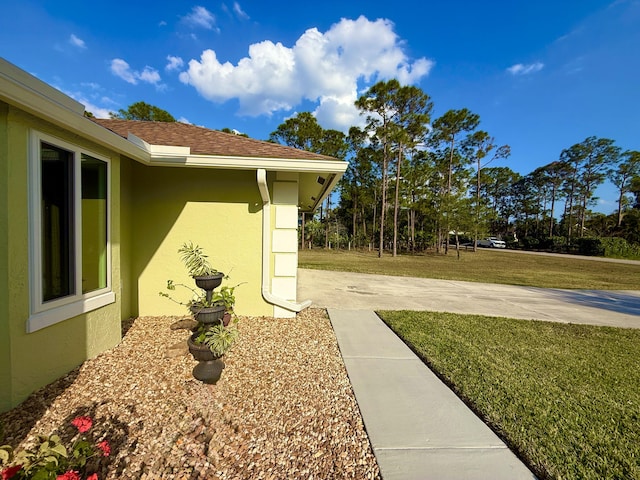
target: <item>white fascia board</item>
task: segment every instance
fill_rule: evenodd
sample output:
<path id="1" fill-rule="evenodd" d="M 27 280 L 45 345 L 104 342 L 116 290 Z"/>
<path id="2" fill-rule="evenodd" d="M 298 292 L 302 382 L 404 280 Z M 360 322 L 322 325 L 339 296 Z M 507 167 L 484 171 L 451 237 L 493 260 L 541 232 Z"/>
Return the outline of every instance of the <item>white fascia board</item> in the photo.
<path id="1" fill-rule="evenodd" d="M 151 156 L 145 150 L 105 128 L 100 126 L 84 116 L 84 106 L 57 90 L 0 58 L 0 100 L 27 112 L 37 117 L 59 126 L 63 129 L 79 135 L 135 160 L 148 163 Z"/>
<path id="2" fill-rule="evenodd" d="M 164 156 L 168 156 L 172 158 L 178 158 L 188 156 L 191 154 L 190 147 L 157 145 L 149 144 L 144 140 L 130 132 L 128 134 L 127 140 L 133 143 L 143 149 L 150 154 L 150 158 L 156 156 L 162 157 Z"/>
<path id="3" fill-rule="evenodd" d="M 348 162 L 324 160 L 298 159 L 221 156 L 195 155 L 180 156 L 178 152 L 168 152 L 164 154 L 153 154 L 149 164 L 168 166 L 185 166 L 240 170 L 252 170 L 263 169 L 270 171 L 313 172 L 343 174 L 348 166 Z"/>

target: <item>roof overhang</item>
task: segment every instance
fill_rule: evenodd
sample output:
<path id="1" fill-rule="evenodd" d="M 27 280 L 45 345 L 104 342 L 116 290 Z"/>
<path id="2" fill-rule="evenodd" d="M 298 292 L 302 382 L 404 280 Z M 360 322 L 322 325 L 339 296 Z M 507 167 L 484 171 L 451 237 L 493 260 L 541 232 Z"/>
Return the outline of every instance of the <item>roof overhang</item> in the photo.
<path id="1" fill-rule="evenodd" d="M 68 96 L 3 59 L 0 57 L 0 100 L 17 107 L 37 117 L 58 125 L 63 125 L 64 129 L 88 139 L 135 160 L 145 162 L 149 160 L 149 154 L 138 146 L 93 122 L 84 116 L 84 106 Z"/>
<path id="2" fill-rule="evenodd" d="M 146 164 L 154 166 L 177 167 L 213 168 L 229 170 L 255 170 L 262 169 L 272 172 L 294 172 L 299 174 L 299 207 L 302 212 L 310 212 L 316 209 L 329 194 L 336 185 L 348 167 L 348 162 L 335 160 L 292 159 L 282 158 L 248 157 L 232 156 L 192 155 L 188 147 L 153 145 L 149 144 L 139 137 L 129 133 L 128 140 L 138 145 L 149 153 L 149 159 Z"/>
<path id="3" fill-rule="evenodd" d="M 315 210 L 327 196 L 347 169 L 348 163 L 344 161 L 254 157 L 246 157 L 211 155 L 191 155 L 189 147 L 152 145 L 132 134 L 125 138 L 101 126 L 84 116 L 84 106 L 70 97 L 5 60 L 0 57 L 0 100 L 23 110 L 37 117 L 58 125 L 67 130 L 141 163 L 152 166 L 206 168 L 233 170 L 253 170 L 264 169 L 271 172 L 297 172 L 299 176 L 299 206 L 301 211 L 308 212 Z"/>

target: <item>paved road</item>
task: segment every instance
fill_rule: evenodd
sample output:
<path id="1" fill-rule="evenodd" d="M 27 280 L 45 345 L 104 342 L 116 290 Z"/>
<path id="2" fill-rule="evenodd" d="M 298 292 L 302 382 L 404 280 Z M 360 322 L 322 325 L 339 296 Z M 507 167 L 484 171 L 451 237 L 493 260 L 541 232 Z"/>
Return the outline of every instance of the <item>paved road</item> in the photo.
<path id="1" fill-rule="evenodd" d="M 407 309 L 412 310 L 445 311 L 456 313 L 478 314 L 516 318 L 634 328 L 640 328 L 640 291 L 609 291 L 549 289 L 457 281 L 442 280 L 298 269 L 298 301 L 311 299 L 316 307 L 357 310 Z"/>
<path id="2" fill-rule="evenodd" d="M 640 265 L 640 260 L 621 259 L 579 255 L 531 251 L 507 249 L 502 249 L 500 250 L 492 250 L 506 253 L 507 254 L 517 254 L 559 257 L 592 261 L 599 262 L 604 262 L 625 264 L 634 265 Z"/>

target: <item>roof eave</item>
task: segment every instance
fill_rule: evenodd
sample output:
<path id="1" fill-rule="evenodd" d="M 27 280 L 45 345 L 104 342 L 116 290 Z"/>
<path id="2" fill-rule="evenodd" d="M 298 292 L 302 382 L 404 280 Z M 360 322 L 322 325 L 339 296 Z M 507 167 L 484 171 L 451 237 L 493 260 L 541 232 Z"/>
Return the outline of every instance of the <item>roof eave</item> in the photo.
<path id="1" fill-rule="evenodd" d="M 348 167 L 348 162 L 339 160 L 305 159 L 224 156 L 216 155 L 181 155 L 181 151 L 177 150 L 173 153 L 166 148 L 161 154 L 155 149 L 148 164 L 152 166 L 209 168 L 231 170 L 255 170 L 262 169 L 275 172 L 294 172 L 303 175 L 313 175 L 312 187 L 308 188 L 300 184 L 299 199 L 311 199 L 299 205 L 301 212 L 311 212 L 316 210 L 331 192 L 343 175 Z M 323 178 L 323 184 L 316 182 L 316 175 Z"/>
<path id="2" fill-rule="evenodd" d="M 302 204 L 300 207 L 300 211 L 303 213 L 309 213 L 315 211 L 322 203 L 331 192 L 337 184 L 341 178 L 344 172 L 338 174 L 334 174 L 329 177 L 323 186 L 324 187 L 319 195 L 315 197 L 315 202 L 305 208 Z"/>
<path id="3" fill-rule="evenodd" d="M 275 158 L 230 156 L 220 155 L 182 155 L 178 152 L 172 153 L 167 151 L 163 153 L 151 153 L 149 165 L 182 167 L 186 166 L 208 168 L 247 170 L 264 169 L 270 171 L 333 173 L 342 175 L 348 167 L 348 163 L 344 161 L 338 161 L 314 159 Z"/>
<path id="4" fill-rule="evenodd" d="M 84 106 L 66 95 L 20 69 L 0 57 L 0 100 L 23 110 L 37 117 L 58 125 L 63 125 L 65 130 L 82 136 L 119 153 L 141 162 L 149 162 L 150 156 L 148 152 L 116 134 L 92 121 L 84 116 Z"/>

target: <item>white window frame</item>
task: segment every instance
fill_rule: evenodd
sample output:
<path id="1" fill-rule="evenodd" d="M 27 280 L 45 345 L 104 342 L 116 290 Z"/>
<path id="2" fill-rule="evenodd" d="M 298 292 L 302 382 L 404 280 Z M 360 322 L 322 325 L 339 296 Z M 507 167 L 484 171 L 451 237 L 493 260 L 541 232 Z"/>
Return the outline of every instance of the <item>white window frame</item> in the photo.
<path id="1" fill-rule="evenodd" d="M 32 131 L 29 158 L 29 237 L 30 315 L 27 321 L 26 329 L 28 333 L 36 331 L 115 302 L 115 295 L 112 289 L 111 269 L 112 265 L 111 252 L 111 166 L 110 159 L 91 151 L 60 139 L 38 131 Z M 43 301 L 42 281 L 42 257 L 41 166 L 41 146 L 43 142 L 73 153 L 74 183 L 73 204 L 75 229 L 74 244 L 75 271 L 74 280 L 75 284 L 74 293 L 68 296 L 48 301 Z M 81 154 L 88 155 L 106 163 L 107 167 L 107 279 L 106 287 L 82 294 L 82 221 L 81 176 Z"/>

